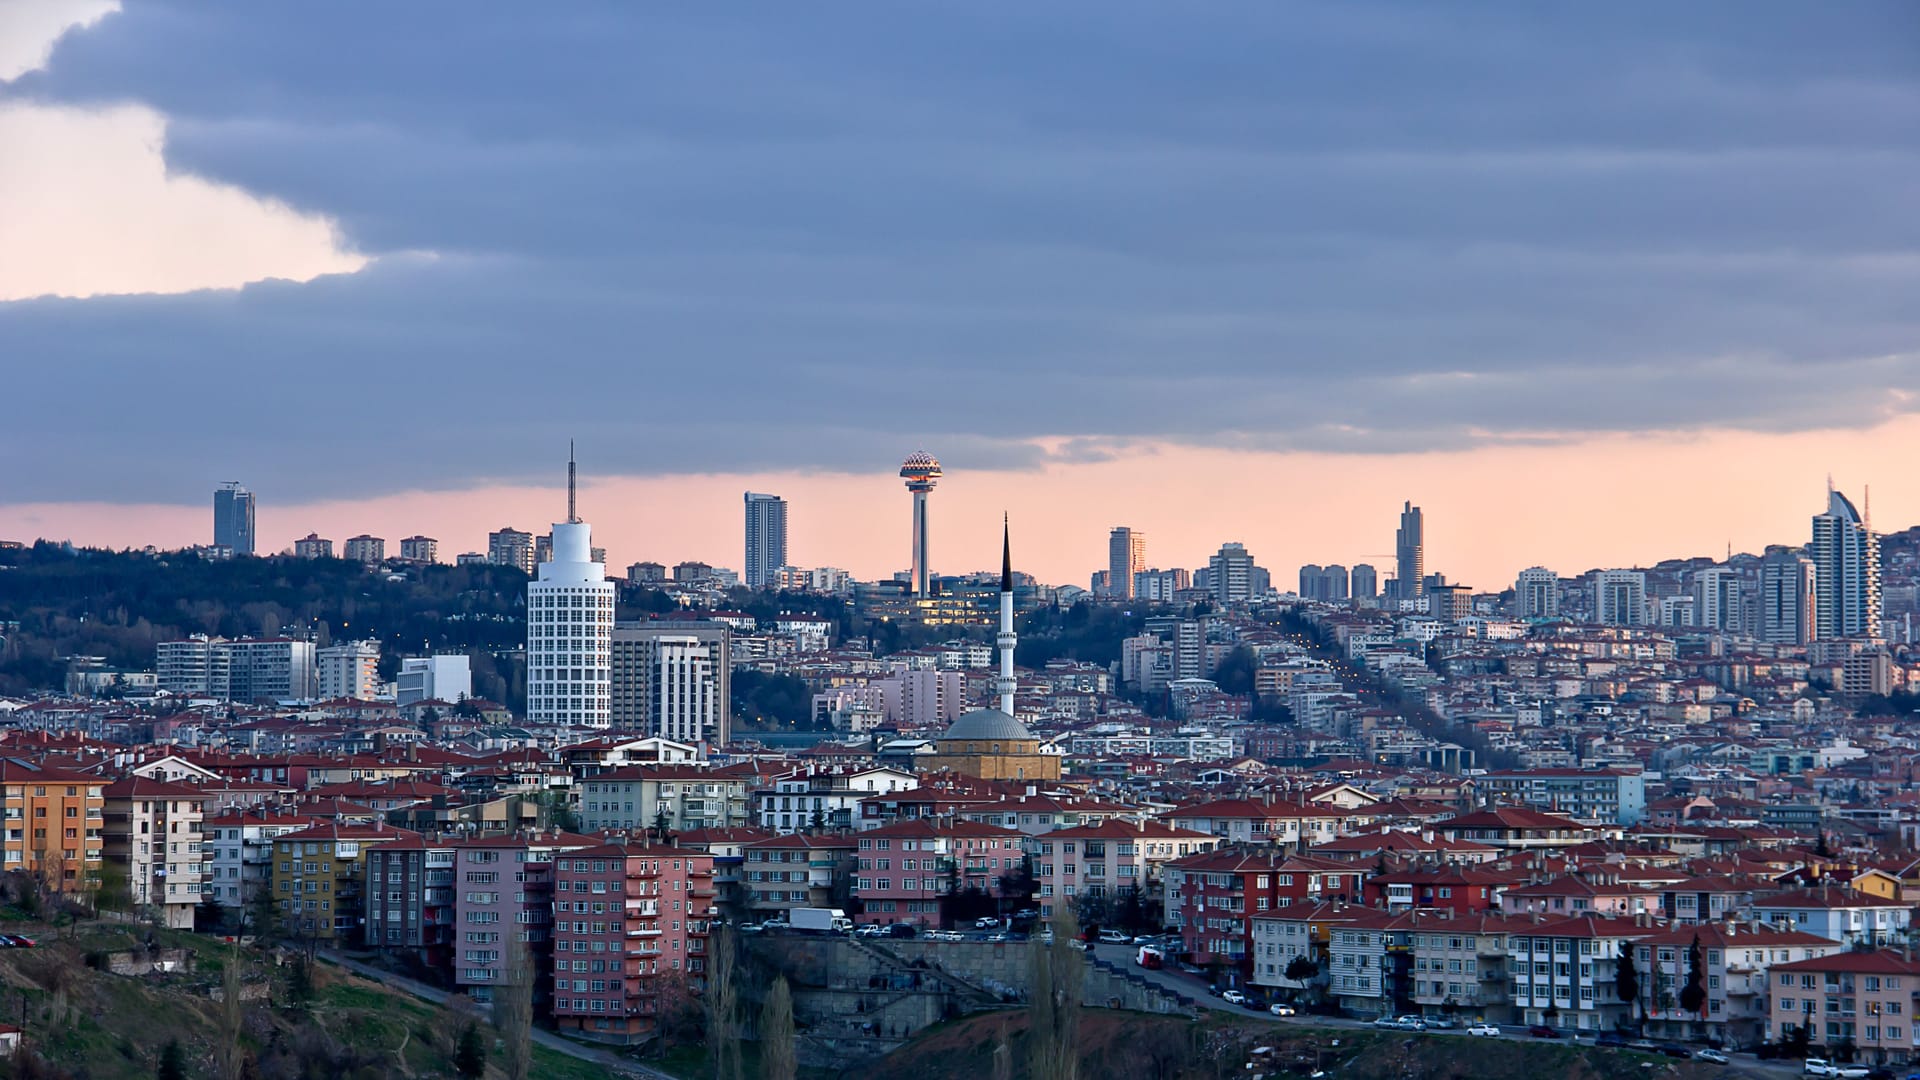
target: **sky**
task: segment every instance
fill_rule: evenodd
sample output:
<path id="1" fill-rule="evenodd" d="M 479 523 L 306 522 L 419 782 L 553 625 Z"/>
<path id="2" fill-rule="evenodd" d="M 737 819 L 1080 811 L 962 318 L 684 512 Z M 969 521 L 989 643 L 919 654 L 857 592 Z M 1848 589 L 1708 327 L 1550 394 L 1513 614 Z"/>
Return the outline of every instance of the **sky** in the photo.
<path id="1" fill-rule="evenodd" d="M 565 445 L 578 442 L 585 515 L 616 566 L 644 558 L 740 565 L 740 492 L 773 491 L 791 499 L 791 561 L 880 576 L 906 567 L 909 521 L 897 462 L 924 447 L 948 472 L 933 498 L 933 565 L 948 573 L 991 566 L 1001 510 L 1014 516 L 1017 561 L 1047 581 L 1084 584 L 1116 523 L 1144 529 L 1151 565 L 1197 567 L 1223 541 L 1240 540 L 1285 583 L 1300 562 L 1387 563 L 1401 501 L 1426 508 L 1429 568 L 1491 590 L 1534 563 L 1566 572 L 1804 540 L 1829 475 L 1890 530 L 1920 521 L 1920 147 L 1920 8 L 1908 3 L 1393 3 L 700 5 L 254 4 L 214 0 L 0 0 L 0 456 L 0 538 L 172 546 L 209 540 L 211 489 L 236 479 L 258 492 L 260 547 L 280 550 L 302 535 L 436 535 L 447 558 L 505 524 L 533 530 L 563 514 Z"/>

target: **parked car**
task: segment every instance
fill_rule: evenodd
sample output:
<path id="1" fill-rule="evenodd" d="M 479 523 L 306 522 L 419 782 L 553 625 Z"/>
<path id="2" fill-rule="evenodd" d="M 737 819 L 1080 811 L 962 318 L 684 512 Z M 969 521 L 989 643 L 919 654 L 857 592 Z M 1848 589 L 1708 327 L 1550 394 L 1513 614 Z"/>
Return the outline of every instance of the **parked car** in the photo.
<path id="1" fill-rule="evenodd" d="M 1557 1029 L 1541 1024 L 1537 1024 L 1528 1027 L 1528 1034 L 1533 1037 L 1543 1039 L 1558 1039 L 1562 1036 Z"/>
<path id="2" fill-rule="evenodd" d="M 1297 1015 L 1297 1010 L 1293 1005 L 1285 1003 L 1275 1003 L 1270 1006 L 1268 1011 L 1274 1016 L 1279 1017 L 1289 1017 Z"/>
<path id="3" fill-rule="evenodd" d="M 1230 1004 L 1239 1005 L 1245 1005 L 1248 1000 L 1247 996 L 1242 992 L 1238 990 L 1226 990 L 1221 995 L 1222 1000 Z"/>
<path id="4" fill-rule="evenodd" d="M 1694 1055 L 1686 1046 L 1670 1043 L 1663 1043 L 1656 1046 L 1656 1051 L 1664 1056 L 1681 1059 L 1689 1059 Z"/>
<path id="5" fill-rule="evenodd" d="M 1114 944 L 1128 944 L 1131 939 L 1123 932 L 1112 930 L 1104 930 L 1099 933 L 1098 939 L 1101 943 Z"/>
<path id="6" fill-rule="evenodd" d="M 1416 1031 L 1426 1030 L 1430 1025 L 1424 1017 L 1407 1014 L 1396 1018 L 1396 1025 L 1403 1030 Z"/>
<path id="7" fill-rule="evenodd" d="M 1146 945 L 1158 943 L 1159 939 L 1151 935 L 1140 935 L 1135 937 L 1131 940 L 1131 944 L 1138 945 Z"/>
<path id="8" fill-rule="evenodd" d="M 1430 1029 L 1448 1030 L 1455 1029 L 1460 1026 L 1458 1021 L 1452 1018 L 1443 1016 L 1429 1016 L 1421 1018 L 1425 1026 Z"/>
<path id="9" fill-rule="evenodd" d="M 1803 1066 L 1803 1074 L 1809 1076 L 1840 1078 L 1847 1080 L 1865 1080 L 1871 1070 L 1863 1065 L 1843 1064 L 1820 1058 L 1808 1058 Z"/>
<path id="10" fill-rule="evenodd" d="M 1629 1044 L 1626 1036 L 1618 1032 L 1612 1031 L 1606 1031 L 1597 1035 L 1595 1039 L 1595 1045 L 1603 1047 L 1625 1047 Z"/>
<path id="11" fill-rule="evenodd" d="M 1399 1022 L 1397 1018 L 1383 1016 L 1373 1021 L 1372 1026 L 1385 1029 L 1395 1029 L 1399 1028 Z"/>
<path id="12" fill-rule="evenodd" d="M 996 917 L 980 917 L 973 922 L 976 929 L 995 929 L 999 928 L 1001 924 L 1001 920 Z"/>
<path id="13" fill-rule="evenodd" d="M 1485 1023 L 1477 1023 L 1467 1027 L 1467 1032 L 1470 1036 L 1491 1037 L 1500 1037 L 1502 1033 L 1500 1028 L 1496 1025 Z"/>
<path id="14" fill-rule="evenodd" d="M 1700 1050 L 1693 1055 L 1696 1060 L 1718 1064 L 1728 1064 L 1730 1060 L 1727 1054 L 1721 1051 L 1709 1048 Z"/>

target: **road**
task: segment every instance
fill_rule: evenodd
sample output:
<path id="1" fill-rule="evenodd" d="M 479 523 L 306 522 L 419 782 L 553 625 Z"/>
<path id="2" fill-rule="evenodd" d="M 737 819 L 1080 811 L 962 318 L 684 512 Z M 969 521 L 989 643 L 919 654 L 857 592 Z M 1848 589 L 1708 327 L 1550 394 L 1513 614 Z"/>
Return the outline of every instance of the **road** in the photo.
<path id="1" fill-rule="evenodd" d="M 650 1080 L 681 1080 L 671 1074 L 639 1064 L 610 1051 L 579 1044 L 553 1033 L 535 1027 L 532 1033 L 533 1041 L 542 1047 L 604 1067 L 616 1074 Z M 446 1005 L 450 996 L 448 992 L 371 966 L 331 951 L 321 950 L 317 954 L 320 959 L 350 971 L 355 974 L 435 1004 Z"/>
<path id="2" fill-rule="evenodd" d="M 1315 1015 L 1283 1018 L 1231 1004 L 1208 994 L 1205 979 L 1171 968 L 1152 970 L 1136 967 L 1133 963 L 1137 950 L 1131 945 L 1095 944 L 1089 950 L 1104 962 L 1127 969 L 1141 978 L 1191 998 L 1202 1008 L 1244 1019 L 1262 1020 L 1277 1026 L 1298 1026 L 1327 1029 L 1375 1030 L 1370 1021 Z M 1799 1061 L 1763 1061 L 1747 1053 L 1730 1053 L 1732 1060 L 1728 1074 L 1782 1080 L 1803 1075 Z M 1470 1038 L 1463 1029 L 1424 1031 L 1421 1037 L 1447 1037 Z M 1529 1038 L 1519 1026 L 1504 1025 L 1504 1037 Z"/>

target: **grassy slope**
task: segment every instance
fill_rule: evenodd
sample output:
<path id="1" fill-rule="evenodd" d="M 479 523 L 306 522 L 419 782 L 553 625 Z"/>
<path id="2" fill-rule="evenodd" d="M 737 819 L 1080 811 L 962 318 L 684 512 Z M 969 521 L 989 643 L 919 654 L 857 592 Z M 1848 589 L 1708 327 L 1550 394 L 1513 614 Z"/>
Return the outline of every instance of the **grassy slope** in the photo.
<path id="1" fill-rule="evenodd" d="M 197 972 L 122 978 L 85 966 L 88 952 L 136 948 L 149 931 L 92 923 L 62 941 L 49 930 L 13 925 L 42 942 L 38 948 L 0 950 L 0 1019 L 24 1026 L 27 1043 L 54 1063 L 78 1076 L 95 1078 L 152 1077 L 163 1045 L 177 1037 L 187 1051 L 190 1076 L 211 1076 L 220 1007 L 207 994 L 221 982 L 221 967 L 231 953 L 216 940 L 175 932 L 154 933 L 161 947 L 187 947 L 199 954 Z M 451 1055 L 466 1018 L 321 965 L 315 968 L 315 998 L 305 1015 L 249 1004 L 242 1043 L 257 1052 L 276 1040 L 295 1039 L 308 1018 L 334 1042 L 379 1056 L 388 1075 L 400 1077 L 451 1077 Z M 536 1046 L 533 1072 L 543 1080 L 601 1080 L 603 1069 Z M 277 976 L 271 991 L 276 1005 L 287 1001 L 285 979 Z M 247 959 L 256 983 L 263 974 L 256 955 Z"/>

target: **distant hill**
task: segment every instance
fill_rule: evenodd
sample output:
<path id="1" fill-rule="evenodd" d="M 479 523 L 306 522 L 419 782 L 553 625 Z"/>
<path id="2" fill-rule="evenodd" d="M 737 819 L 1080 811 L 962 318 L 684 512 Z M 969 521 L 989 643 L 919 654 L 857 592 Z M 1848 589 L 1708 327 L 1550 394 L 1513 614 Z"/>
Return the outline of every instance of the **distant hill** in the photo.
<path id="1" fill-rule="evenodd" d="M 26 549 L 0 550 L 0 623 L 18 622 L 18 629 L 0 630 L 0 694 L 21 694 L 62 685 L 67 656 L 101 656 L 112 667 L 151 669 L 155 643 L 201 633 L 231 637 L 273 634 L 285 627 L 313 627 L 322 641 L 376 639 L 384 645 L 383 673 L 390 677 L 401 652 L 460 651 L 473 656 L 475 695 L 511 703 L 525 697 L 519 674 L 492 654 L 524 645 L 525 575 L 512 566 L 412 566 L 390 573 L 343 560 L 275 556 L 211 562 L 183 552 L 152 554 L 69 548 L 44 541 Z"/>

